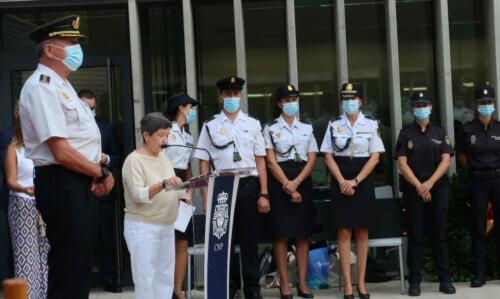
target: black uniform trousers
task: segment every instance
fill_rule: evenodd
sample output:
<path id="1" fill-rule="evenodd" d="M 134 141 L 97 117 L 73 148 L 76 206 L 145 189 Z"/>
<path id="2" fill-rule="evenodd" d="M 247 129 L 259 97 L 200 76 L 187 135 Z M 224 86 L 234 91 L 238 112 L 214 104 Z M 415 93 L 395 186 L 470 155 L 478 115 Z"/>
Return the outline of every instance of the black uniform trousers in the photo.
<path id="1" fill-rule="evenodd" d="M 231 264 L 231 271 L 230 275 L 231 279 L 230 286 L 233 289 L 237 289 L 240 274 L 239 271 L 239 261 L 238 257 L 234 252 L 234 247 L 235 243 L 240 245 L 241 254 L 242 270 L 245 298 L 252 298 L 252 295 L 260 292 L 259 280 L 260 276 L 258 249 L 258 243 L 260 238 L 263 220 L 263 215 L 258 212 L 257 206 L 260 190 L 259 182 L 257 177 L 250 176 L 245 178 L 240 178 L 239 184 L 233 224 Z"/>
<path id="2" fill-rule="evenodd" d="M 404 188 L 404 198 L 406 207 L 408 224 L 408 237 L 409 241 L 408 248 L 408 255 L 409 279 L 410 283 L 421 283 L 422 247 L 426 232 L 430 232 L 432 239 L 432 247 L 435 267 L 440 281 L 445 282 L 450 281 L 449 267 L 448 248 L 446 236 L 447 214 L 449 202 L 449 181 L 447 177 L 442 177 L 434 186 L 431 191 L 432 199 L 430 202 L 424 203 L 422 198 L 418 195 L 414 187 L 406 184 Z"/>
<path id="3" fill-rule="evenodd" d="M 114 197 L 110 200 L 106 200 L 102 199 L 98 200 L 99 204 L 98 235 L 98 244 L 97 246 L 101 256 L 101 268 L 100 270 L 103 284 L 109 286 L 114 286 L 118 285 L 117 274 L 117 263 L 116 240 L 115 207 L 115 202 Z"/>
<path id="4" fill-rule="evenodd" d="M 48 299 L 88 299 L 89 293 L 92 258 L 96 236 L 97 224 L 98 201 L 90 191 L 91 178 L 77 173 L 58 165 L 35 167 L 35 190 L 36 204 L 47 226 L 47 237 L 51 248 L 48 257 L 49 274 L 48 283 Z"/>
<path id="5" fill-rule="evenodd" d="M 473 261 L 473 270 L 476 273 L 485 273 L 486 269 L 486 253 L 485 238 L 487 215 L 487 207 L 489 202 L 491 202 L 493 208 L 495 225 L 493 230 L 496 240 L 497 260 L 500 264 L 500 229 L 498 225 L 500 222 L 500 177 L 489 179 L 478 179 L 472 178 L 471 183 L 471 229 Z"/>

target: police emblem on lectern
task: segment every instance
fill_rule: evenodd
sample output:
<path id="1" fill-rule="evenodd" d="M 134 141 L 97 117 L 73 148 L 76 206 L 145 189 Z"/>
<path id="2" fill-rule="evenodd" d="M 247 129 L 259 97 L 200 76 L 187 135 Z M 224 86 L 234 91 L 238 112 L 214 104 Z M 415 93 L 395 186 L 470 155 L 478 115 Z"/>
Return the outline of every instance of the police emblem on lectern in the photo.
<path id="1" fill-rule="evenodd" d="M 228 193 L 224 192 L 218 193 L 217 200 L 218 203 L 215 207 L 215 209 L 212 222 L 213 226 L 213 235 L 220 239 L 226 234 L 227 230 L 228 221 L 229 215 L 227 200 L 228 200 Z"/>

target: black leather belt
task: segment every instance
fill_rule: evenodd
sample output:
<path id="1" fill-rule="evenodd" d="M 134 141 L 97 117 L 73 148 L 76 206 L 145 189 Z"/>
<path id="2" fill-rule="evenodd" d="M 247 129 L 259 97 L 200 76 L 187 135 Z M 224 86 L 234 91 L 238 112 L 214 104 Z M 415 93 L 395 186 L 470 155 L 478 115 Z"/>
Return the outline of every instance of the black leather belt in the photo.
<path id="1" fill-rule="evenodd" d="M 471 174 L 474 178 L 482 180 L 489 179 L 493 179 L 499 177 L 500 177 L 500 169 L 496 169 L 494 170 L 476 171 L 472 170 L 471 173 Z"/>

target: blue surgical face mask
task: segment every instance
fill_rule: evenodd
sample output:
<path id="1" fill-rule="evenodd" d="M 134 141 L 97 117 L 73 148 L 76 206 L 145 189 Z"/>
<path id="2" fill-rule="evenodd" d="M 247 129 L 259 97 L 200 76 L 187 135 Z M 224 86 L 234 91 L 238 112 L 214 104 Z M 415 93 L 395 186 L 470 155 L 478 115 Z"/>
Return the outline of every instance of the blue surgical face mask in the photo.
<path id="1" fill-rule="evenodd" d="M 65 58 L 63 59 L 55 58 L 62 61 L 64 65 L 66 65 L 71 71 L 75 71 L 82 65 L 83 61 L 83 52 L 81 47 L 78 43 L 74 45 L 66 46 L 67 47 L 62 47 L 55 45 L 51 45 L 65 50 Z"/>
<path id="2" fill-rule="evenodd" d="M 478 105 L 477 110 L 480 115 L 481 116 L 486 117 L 490 117 L 493 113 L 495 110 L 494 104 L 489 104 L 485 105 Z"/>
<path id="3" fill-rule="evenodd" d="M 188 116 L 187 114 L 186 121 L 188 124 L 194 122 L 196 119 L 196 111 L 192 109 L 189 109 Z"/>
<path id="4" fill-rule="evenodd" d="M 418 107 L 420 108 L 415 108 L 413 113 L 416 119 L 419 120 L 427 120 L 431 114 L 431 108 L 429 107 Z"/>
<path id="5" fill-rule="evenodd" d="M 233 113 L 239 110 L 240 106 L 240 98 L 224 98 L 223 101 L 223 109 L 230 113 Z"/>
<path id="6" fill-rule="evenodd" d="M 299 104 L 296 100 L 295 102 L 285 103 L 283 104 L 282 109 L 283 113 L 290 117 L 294 116 L 298 113 L 299 109 Z"/>
<path id="7" fill-rule="evenodd" d="M 355 113 L 359 111 L 359 100 L 355 99 L 351 100 L 343 100 L 342 103 L 342 107 L 345 113 L 349 115 L 355 114 Z"/>

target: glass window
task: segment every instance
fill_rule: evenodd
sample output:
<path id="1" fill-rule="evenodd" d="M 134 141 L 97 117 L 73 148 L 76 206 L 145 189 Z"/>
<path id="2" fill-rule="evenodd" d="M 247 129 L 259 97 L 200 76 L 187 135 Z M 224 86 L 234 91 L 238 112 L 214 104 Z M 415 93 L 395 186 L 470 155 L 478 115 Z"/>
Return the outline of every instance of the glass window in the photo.
<path id="1" fill-rule="evenodd" d="M 247 65 L 247 82 L 249 114 L 264 122 L 274 119 L 277 115 L 276 102 L 274 96 L 276 89 L 281 86 L 288 84 L 288 61 L 287 38 L 286 13 L 285 0 L 275 1 L 252 0 L 243 2 L 246 53 Z"/>
<path id="2" fill-rule="evenodd" d="M 435 36 L 434 15 L 434 7 L 431 0 L 415 1 L 406 1 L 402 0 L 397 2 L 397 15 L 400 69 L 401 90 L 402 102 L 403 124 L 411 123 L 414 119 L 412 114 L 410 100 L 411 94 L 416 91 L 429 91 L 433 97 L 433 112 L 431 118 L 435 121 L 439 121 L 439 108 L 436 90 L 437 91 L 435 61 L 435 47 L 434 40 Z"/>
<path id="3" fill-rule="evenodd" d="M 477 86 L 489 83 L 488 80 L 488 59 L 486 42 L 485 15 L 484 1 L 465 0 L 455 0 L 449 2 L 450 38 L 451 60 L 453 84 L 453 99 L 455 127 L 458 128 L 460 123 L 467 121 L 473 118 L 473 91 Z"/>
<path id="4" fill-rule="evenodd" d="M 363 112 L 379 121 L 380 132 L 387 152 L 381 157 L 381 162 L 376 170 L 376 180 L 381 183 L 392 184 L 392 127 L 389 107 L 390 103 L 388 91 L 387 70 L 385 11 L 384 0 L 347 0 L 345 9 L 346 15 L 346 30 L 349 80 L 363 85 L 365 101 L 362 108 Z"/>
<path id="5" fill-rule="evenodd" d="M 316 140 L 320 148 L 328 123 L 334 116 L 338 115 L 337 76 L 335 32 L 335 0 L 310 1 L 306 0 L 295 1 L 297 52 L 298 65 L 300 98 L 300 115 L 302 119 L 312 123 Z M 321 154 L 318 158 L 313 175 L 314 184 L 327 185 L 329 174 Z"/>
<path id="6" fill-rule="evenodd" d="M 115 53 L 129 53 L 128 24 L 128 18 L 126 6 L 122 8 L 100 9 L 95 9 L 89 8 L 84 10 L 68 11 L 56 11 L 46 12 L 5 14 L 1 16 L 1 37 L 3 47 L 2 52 L 11 54 L 28 53 L 32 53 L 34 58 L 33 42 L 28 39 L 28 33 L 37 27 L 49 21 L 73 14 L 79 15 L 81 19 L 80 24 L 80 31 L 86 35 L 87 39 L 82 43 L 84 50 L 90 50 L 85 54 L 100 54 L 105 55 L 110 52 Z"/>
<path id="7" fill-rule="evenodd" d="M 218 92 L 216 85 L 216 81 L 229 75 L 233 75 L 237 74 L 236 67 L 235 38 L 233 5 L 231 0 L 210 1 L 196 0 L 193 3 L 193 13 L 195 36 L 195 42 L 197 70 L 198 98 L 200 102 L 199 112 L 200 128 L 202 123 L 213 115 L 219 112 L 220 108 L 217 100 Z"/>
<path id="8" fill-rule="evenodd" d="M 143 56 L 145 95 L 151 98 L 151 105 L 148 110 L 157 111 L 163 111 L 165 99 L 170 96 L 186 90 L 186 85 L 184 41 L 182 7 L 180 2 L 176 2 L 157 5 L 149 5 L 141 7 L 141 25 L 143 44 Z"/>

